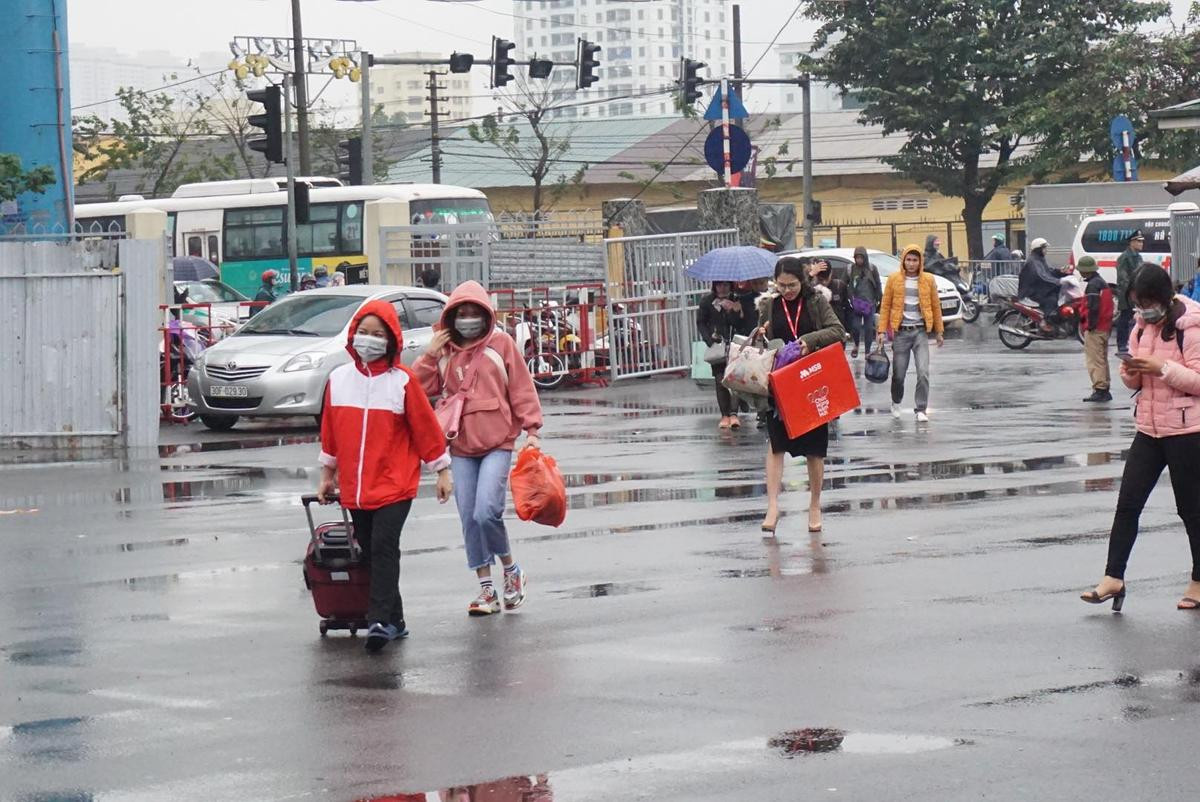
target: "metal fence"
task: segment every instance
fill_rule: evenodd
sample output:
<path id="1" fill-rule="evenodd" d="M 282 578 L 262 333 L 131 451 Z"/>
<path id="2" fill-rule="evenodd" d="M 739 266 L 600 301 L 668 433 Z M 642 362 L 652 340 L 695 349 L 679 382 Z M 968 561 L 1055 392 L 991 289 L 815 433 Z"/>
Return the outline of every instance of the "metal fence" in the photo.
<path id="1" fill-rule="evenodd" d="M 158 282 L 165 256 L 161 242 L 120 240 L 118 254 L 121 271 L 90 268 L 88 243 L 79 237 L 61 236 L 37 242 L 20 236 L 0 241 L 0 376 L 0 445 L 25 447 L 152 446 L 157 440 L 157 397 L 155 328 Z"/>
<path id="2" fill-rule="evenodd" d="M 603 282 L 604 273 L 602 234 L 595 221 L 557 220 L 509 220 L 494 224 L 450 224 L 380 227 L 380 248 L 383 282 L 391 284 L 414 284 L 425 269 L 434 268 L 440 272 L 442 287 L 449 290 L 466 280 L 473 279 L 489 287 L 518 288 Z"/>
<path id="3" fill-rule="evenodd" d="M 1170 273 L 1177 283 L 1186 285 L 1195 278 L 1200 257 L 1200 211 L 1172 211 L 1170 221 L 1171 263 Z"/>
<path id="4" fill-rule="evenodd" d="M 608 329 L 607 348 L 612 380 L 690 370 L 695 329 L 694 314 L 699 298 L 710 288 L 684 275 L 684 269 L 709 250 L 738 244 L 736 229 L 725 230 L 605 239 L 606 276 L 608 281 L 607 306 Z"/>
<path id="5" fill-rule="evenodd" d="M 1014 277 L 1019 275 L 1023 263 L 1018 260 L 999 261 L 977 260 L 971 260 L 960 263 L 960 271 L 971 286 L 976 298 L 988 303 L 992 302 L 997 287 L 1001 288 L 1000 294 L 1005 296 L 1009 294 L 1008 288 L 1011 283 L 1015 291 L 1015 284 L 1010 281 L 994 282 L 998 278 L 1008 276 Z"/>

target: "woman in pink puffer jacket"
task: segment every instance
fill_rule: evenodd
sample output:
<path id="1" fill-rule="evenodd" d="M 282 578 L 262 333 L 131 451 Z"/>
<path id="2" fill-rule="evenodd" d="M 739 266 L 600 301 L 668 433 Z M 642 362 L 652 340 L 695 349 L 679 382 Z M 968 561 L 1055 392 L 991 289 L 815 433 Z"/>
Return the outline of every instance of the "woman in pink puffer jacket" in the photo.
<path id="1" fill-rule="evenodd" d="M 1130 339 L 1130 358 L 1121 365 L 1120 375 L 1127 387 L 1139 391 L 1135 408 L 1137 432 L 1126 459 L 1110 541 L 1105 576 L 1095 589 L 1080 596 L 1084 601 L 1095 604 L 1113 599 L 1113 611 L 1120 611 L 1126 594 L 1124 571 L 1137 535 L 1140 515 L 1164 468 L 1169 467 L 1178 513 L 1184 522 L 1192 555 L 1191 581 L 1177 607 L 1182 610 L 1200 609 L 1200 304 L 1176 293 L 1169 273 L 1156 265 L 1144 264 L 1133 277 L 1132 294 L 1138 313 L 1137 327 Z"/>

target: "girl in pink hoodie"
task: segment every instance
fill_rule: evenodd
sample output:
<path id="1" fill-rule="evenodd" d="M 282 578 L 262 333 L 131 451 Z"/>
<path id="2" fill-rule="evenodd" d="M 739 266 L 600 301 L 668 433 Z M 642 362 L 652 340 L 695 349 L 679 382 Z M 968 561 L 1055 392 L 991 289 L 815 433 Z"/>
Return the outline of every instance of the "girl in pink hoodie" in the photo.
<path id="1" fill-rule="evenodd" d="M 504 520 L 507 484 L 514 446 L 521 432 L 527 434 L 523 448 L 538 446 L 542 417 L 540 402 L 528 368 L 511 335 L 496 329 L 495 313 L 485 288 L 470 280 L 452 292 L 431 345 L 412 367 L 430 398 L 455 394 L 466 384 L 468 393 L 457 437 L 449 443 L 455 498 L 460 516 L 469 568 L 475 571 L 482 587 L 479 596 L 467 607 L 470 615 L 482 616 L 501 612 L 501 603 L 491 578 L 491 566 L 498 557 L 504 568 L 503 608 L 511 610 L 521 605 L 525 598 L 526 576 L 512 556 Z"/>
<path id="2" fill-rule="evenodd" d="M 1130 344 L 1130 358 L 1122 363 L 1120 375 L 1127 387 L 1139 391 L 1135 408 L 1137 430 L 1126 461 L 1110 540 L 1106 574 L 1096 588 L 1080 596 L 1086 602 L 1096 604 L 1112 599 L 1114 612 L 1121 609 L 1126 593 L 1124 571 L 1137 535 L 1140 515 L 1164 468 L 1169 468 L 1178 514 L 1182 518 L 1189 540 L 1193 563 L 1190 584 L 1176 607 L 1182 610 L 1200 609 L 1200 304 L 1175 293 L 1173 280 L 1165 270 L 1151 263 L 1140 266 L 1131 285 L 1138 318 Z"/>

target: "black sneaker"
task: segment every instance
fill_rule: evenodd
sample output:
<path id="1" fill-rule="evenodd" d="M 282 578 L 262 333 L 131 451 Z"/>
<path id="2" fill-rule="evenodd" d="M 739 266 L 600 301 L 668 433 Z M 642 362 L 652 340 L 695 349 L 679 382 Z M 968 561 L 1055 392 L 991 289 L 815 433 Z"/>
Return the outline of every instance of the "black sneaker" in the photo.
<path id="1" fill-rule="evenodd" d="M 1083 399 L 1083 402 L 1087 403 L 1094 402 L 1109 402 L 1113 400 L 1110 392 L 1106 390 L 1095 390 L 1091 395 Z"/>

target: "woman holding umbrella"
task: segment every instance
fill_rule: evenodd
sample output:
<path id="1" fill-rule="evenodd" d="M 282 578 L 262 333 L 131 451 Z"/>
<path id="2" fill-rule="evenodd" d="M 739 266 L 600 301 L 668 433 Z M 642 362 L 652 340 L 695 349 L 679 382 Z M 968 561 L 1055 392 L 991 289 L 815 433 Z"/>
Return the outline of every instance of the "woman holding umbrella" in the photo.
<path id="1" fill-rule="evenodd" d="M 716 356 L 723 349 L 726 354 L 735 334 L 747 335 L 755 328 L 757 322 L 752 314 L 747 314 L 746 306 L 732 294 L 734 282 L 751 281 L 773 275 L 775 256 L 769 252 L 756 247 L 736 246 L 716 249 L 705 254 L 684 271 L 687 275 L 698 280 L 712 282 L 712 291 L 701 300 L 697 312 L 697 327 L 701 338 L 714 356 L 707 358 L 712 367 L 721 419 L 719 429 L 740 429 L 736 400 L 722 382 L 727 360 Z"/>
<path id="2" fill-rule="evenodd" d="M 717 281 L 712 283 L 712 292 L 701 300 L 697 312 L 697 327 L 701 338 L 711 351 L 724 351 L 726 356 L 717 361 L 709 360 L 715 381 L 717 399 L 721 417 L 719 429 L 739 429 L 741 424 L 737 412 L 737 404 L 729 390 L 722 383 L 727 362 L 728 347 L 735 334 L 747 335 L 755 328 L 755 319 L 746 315 L 744 305 L 732 295 L 733 283 L 729 281 Z"/>

